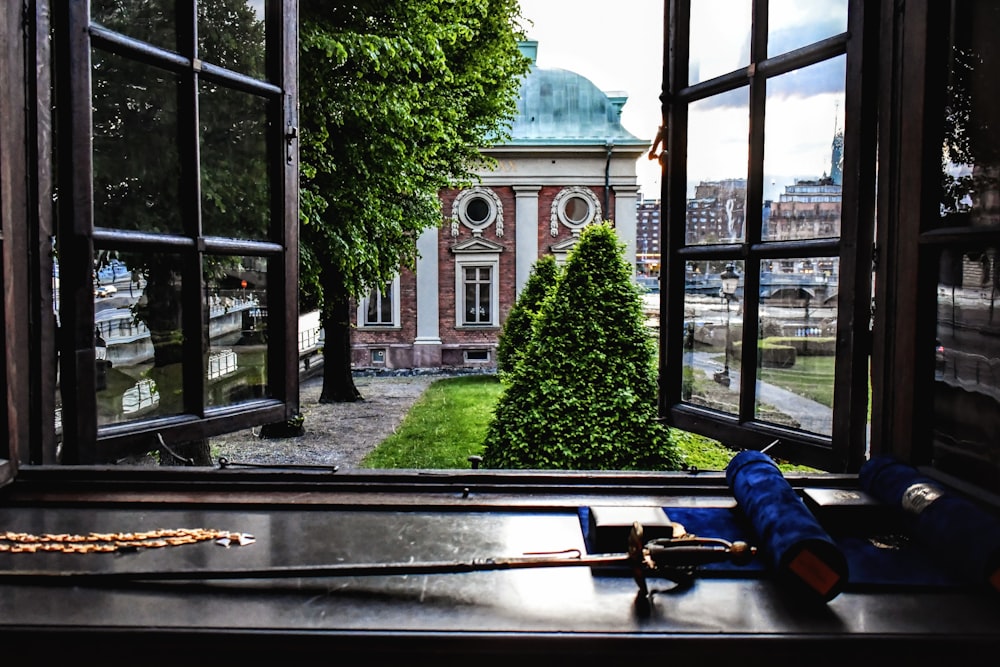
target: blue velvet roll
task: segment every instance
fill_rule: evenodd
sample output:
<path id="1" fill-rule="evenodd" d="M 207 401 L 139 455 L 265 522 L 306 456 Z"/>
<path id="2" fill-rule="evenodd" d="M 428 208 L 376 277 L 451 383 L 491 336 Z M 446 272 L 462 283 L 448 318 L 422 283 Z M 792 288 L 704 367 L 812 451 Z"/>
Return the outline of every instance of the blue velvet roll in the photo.
<path id="1" fill-rule="evenodd" d="M 759 539 L 758 547 L 778 576 L 794 588 L 829 601 L 838 595 L 848 578 L 848 568 L 846 558 L 787 481 L 771 458 L 757 451 L 745 451 L 735 455 L 726 468 L 726 480 L 740 507 L 750 520 Z"/>
<path id="2" fill-rule="evenodd" d="M 880 501 L 901 510 L 905 528 L 930 551 L 942 561 L 977 584 L 987 584 L 1000 592 L 1000 519 L 936 481 L 920 474 L 918 470 L 891 457 L 876 457 L 864 464 L 859 473 L 860 487 Z"/>

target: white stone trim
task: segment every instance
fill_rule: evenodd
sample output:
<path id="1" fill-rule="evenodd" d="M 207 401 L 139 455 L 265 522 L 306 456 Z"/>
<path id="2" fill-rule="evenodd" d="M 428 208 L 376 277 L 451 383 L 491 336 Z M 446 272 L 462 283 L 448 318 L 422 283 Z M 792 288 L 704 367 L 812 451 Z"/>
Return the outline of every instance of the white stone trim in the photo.
<path id="1" fill-rule="evenodd" d="M 400 278 L 398 273 L 389 284 L 392 311 L 391 314 L 391 323 L 387 324 L 370 324 L 366 322 L 366 317 L 369 300 L 368 295 L 359 300 L 356 321 L 359 329 L 377 330 L 398 329 L 401 325 L 400 292 Z"/>
<path id="2" fill-rule="evenodd" d="M 457 195 L 452 204 L 452 223 L 451 228 L 452 236 L 458 236 L 458 222 L 471 230 L 474 235 L 481 235 L 483 231 L 491 225 L 495 225 L 497 237 L 503 237 L 503 205 L 498 195 L 490 188 L 479 186 L 464 190 Z M 486 202 L 490 210 L 485 220 L 477 221 L 469 218 L 467 210 L 469 203 L 479 198 Z"/>
<path id="3" fill-rule="evenodd" d="M 599 200 L 590 188 L 577 186 L 562 189 L 553 199 L 550 212 L 550 232 L 553 237 L 558 236 L 560 224 L 577 233 L 588 224 L 602 219 L 601 205 Z M 583 199 L 589 206 L 589 214 L 582 220 L 572 220 L 566 214 L 565 208 L 570 201 L 576 198 Z"/>

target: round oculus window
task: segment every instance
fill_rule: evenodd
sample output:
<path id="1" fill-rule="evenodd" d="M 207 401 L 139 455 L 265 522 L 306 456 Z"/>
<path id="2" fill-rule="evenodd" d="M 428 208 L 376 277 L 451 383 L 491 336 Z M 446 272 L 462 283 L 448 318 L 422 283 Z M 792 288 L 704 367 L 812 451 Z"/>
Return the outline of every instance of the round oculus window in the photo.
<path id="1" fill-rule="evenodd" d="M 489 201 L 484 197 L 478 196 L 469 199 L 465 208 L 465 214 L 470 223 L 474 225 L 481 225 L 490 222 L 492 214 L 492 208 Z"/>
<path id="2" fill-rule="evenodd" d="M 577 225 L 581 225 L 589 221 L 593 214 L 590 202 L 579 196 L 572 196 L 566 199 L 563 210 L 566 218 L 571 224 Z"/>

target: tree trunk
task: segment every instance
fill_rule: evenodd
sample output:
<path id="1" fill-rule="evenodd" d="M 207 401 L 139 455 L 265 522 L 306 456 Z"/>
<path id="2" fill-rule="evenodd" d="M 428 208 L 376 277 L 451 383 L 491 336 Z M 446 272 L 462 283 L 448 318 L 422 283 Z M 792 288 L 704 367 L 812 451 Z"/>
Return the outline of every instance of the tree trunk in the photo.
<path id="1" fill-rule="evenodd" d="M 321 281 L 323 285 L 324 303 L 322 314 L 322 324 L 325 337 L 323 355 L 323 384 L 319 403 L 341 402 L 353 402 L 364 399 L 354 384 L 351 362 L 351 337 L 350 298 L 344 286 L 342 275 L 338 269 L 329 266 L 322 268 Z"/>
<path id="2" fill-rule="evenodd" d="M 183 371 L 184 349 L 181 323 L 182 305 L 179 280 L 171 267 L 160 264 L 154 264 L 148 268 L 144 293 L 138 312 L 149 328 L 154 352 L 154 362 L 150 375 L 162 390 L 160 391 L 161 407 L 166 413 L 184 413 L 183 394 L 175 389 L 183 385 Z M 212 465 L 209 442 L 206 438 L 159 448 L 160 466 L 190 465 L 201 466 Z"/>

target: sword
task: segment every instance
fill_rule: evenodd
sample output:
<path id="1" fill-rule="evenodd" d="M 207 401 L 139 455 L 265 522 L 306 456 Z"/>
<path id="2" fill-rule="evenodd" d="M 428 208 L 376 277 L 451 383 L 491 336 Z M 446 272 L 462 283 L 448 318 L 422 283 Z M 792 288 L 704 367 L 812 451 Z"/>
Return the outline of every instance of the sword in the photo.
<path id="1" fill-rule="evenodd" d="M 0 571 L 0 583 L 35 583 L 81 585 L 148 582 L 385 576 L 449 574 L 533 568 L 625 566 L 629 569 L 642 595 L 648 596 L 647 578 L 664 578 L 680 583 L 687 583 L 695 576 L 698 567 L 708 563 L 731 561 L 736 564 L 745 564 L 756 554 L 756 548 L 741 541 L 730 542 L 719 538 L 705 538 L 687 534 L 679 524 L 674 523 L 675 531 L 680 537 L 659 538 L 644 542 L 642 524 L 634 522 L 628 538 L 628 552 L 594 555 L 583 554 L 578 548 L 557 552 L 534 553 L 513 557 L 480 558 L 464 561 L 394 562 L 272 566 L 257 568 L 196 569 L 131 571 L 55 570 L 32 570 Z"/>

